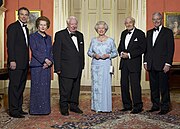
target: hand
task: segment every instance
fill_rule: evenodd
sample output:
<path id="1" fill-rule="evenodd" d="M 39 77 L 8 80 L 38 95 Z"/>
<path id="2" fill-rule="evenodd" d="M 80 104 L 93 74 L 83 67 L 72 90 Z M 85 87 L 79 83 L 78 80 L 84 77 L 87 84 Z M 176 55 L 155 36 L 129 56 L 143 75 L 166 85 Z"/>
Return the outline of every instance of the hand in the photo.
<path id="1" fill-rule="evenodd" d="M 144 64 L 144 68 L 147 72 L 147 64 Z"/>
<path id="2" fill-rule="evenodd" d="M 45 59 L 45 63 L 49 66 L 53 63 L 48 59 Z"/>
<path id="3" fill-rule="evenodd" d="M 170 70 L 170 66 L 166 65 L 165 65 L 163 69 L 164 73 L 166 73 Z"/>
<path id="4" fill-rule="evenodd" d="M 102 59 L 105 59 L 110 57 L 110 55 L 108 54 L 103 54 L 102 57 Z"/>
<path id="5" fill-rule="evenodd" d="M 100 59 L 100 55 L 98 54 L 94 54 L 94 58 L 99 59 Z"/>
<path id="6" fill-rule="evenodd" d="M 16 63 L 17 62 L 13 61 L 11 62 L 10 63 L 10 69 L 15 70 L 16 68 Z"/>
<path id="7" fill-rule="evenodd" d="M 128 59 L 129 57 L 128 53 L 124 52 L 121 53 L 121 58 Z"/>
<path id="8" fill-rule="evenodd" d="M 48 64 L 46 63 L 43 64 L 43 69 L 44 69 L 48 68 Z"/>

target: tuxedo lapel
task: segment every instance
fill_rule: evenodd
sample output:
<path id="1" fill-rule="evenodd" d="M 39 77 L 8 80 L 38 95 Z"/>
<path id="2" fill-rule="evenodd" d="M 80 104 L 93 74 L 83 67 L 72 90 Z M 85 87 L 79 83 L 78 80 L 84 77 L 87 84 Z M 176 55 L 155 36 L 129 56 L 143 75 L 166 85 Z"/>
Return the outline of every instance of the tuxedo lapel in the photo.
<path id="1" fill-rule="evenodd" d="M 68 42 L 70 42 L 74 44 L 72 39 L 69 34 L 68 30 L 66 28 L 65 32 L 66 40 L 67 38 Z"/>
<path id="2" fill-rule="evenodd" d="M 17 32 L 21 33 L 22 36 L 23 34 L 24 42 L 25 43 L 26 43 L 26 38 L 22 27 L 19 21 L 17 21 L 19 31 Z M 26 44 L 24 44 L 28 47 L 29 45 L 29 36 L 28 27 L 26 31 L 26 32 L 28 40 L 28 45 Z"/>
<path id="3" fill-rule="evenodd" d="M 126 29 L 124 33 L 122 36 L 122 47 L 121 47 L 123 50 L 124 52 L 125 48 L 125 40 L 126 36 L 128 33 L 128 31 Z"/>
<path id="4" fill-rule="evenodd" d="M 148 39 L 150 44 L 151 42 L 151 45 L 150 45 L 152 49 L 153 45 L 153 39 L 152 41 L 153 37 L 153 30 L 151 30 L 149 36 L 151 37 L 149 38 Z"/>
<path id="5" fill-rule="evenodd" d="M 81 51 L 80 42 L 80 38 L 78 34 L 77 35 L 77 40 L 79 52 Z"/>
<path id="6" fill-rule="evenodd" d="M 78 53 L 78 51 L 72 39 L 69 34 L 68 30 L 66 28 L 65 35 L 67 39 L 71 46 L 72 45 L 74 48 L 75 49 L 77 50 Z M 77 42 L 78 40 L 78 35 L 77 37 Z M 78 43 L 78 48 L 79 46 L 79 41 Z"/>

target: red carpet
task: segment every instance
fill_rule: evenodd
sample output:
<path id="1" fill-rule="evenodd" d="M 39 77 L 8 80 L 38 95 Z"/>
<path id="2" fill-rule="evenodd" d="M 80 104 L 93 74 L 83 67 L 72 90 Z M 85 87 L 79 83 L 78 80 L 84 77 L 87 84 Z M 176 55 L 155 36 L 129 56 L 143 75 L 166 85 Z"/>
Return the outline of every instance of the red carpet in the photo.
<path id="1" fill-rule="evenodd" d="M 150 101 L 149 94 L 143 94 L 144 110 L 142 113 L 134 115 L 127 112 L 122 112 L 118 111 L 122 108 L 121 98 L 120 95 L 113 95 L 113 113 L 96 113 L 90 110 L 90 95 L 82 94 L 80 98 L 80 107 L 84 112 L 82 115 L 71 112 L 69 116 L 62 116 L 59 112 L 59 108 L 58 104 L 59 100 L 59 96 L 57 93 L 53 93 L 51 99 L 51 110 L 52 110 L 50 115 L 41 116 L 31 115 L 27 115 L 25 119 L 20 119 L 9 117 L 5 111 L 0 114 L 0 121 L 1 119 L 0 128 L 3 129 L 58 129 L 180 129 L 180 104 L 172 100 L 172 111 L 165 115 L 156 115 L 157 112 L 153 113 L 148 113 L 144 111 L 148 110 L 151 106 Z M 25 98 L 23 108 L 28 112 L 29 100 L 29 94 Z"/>

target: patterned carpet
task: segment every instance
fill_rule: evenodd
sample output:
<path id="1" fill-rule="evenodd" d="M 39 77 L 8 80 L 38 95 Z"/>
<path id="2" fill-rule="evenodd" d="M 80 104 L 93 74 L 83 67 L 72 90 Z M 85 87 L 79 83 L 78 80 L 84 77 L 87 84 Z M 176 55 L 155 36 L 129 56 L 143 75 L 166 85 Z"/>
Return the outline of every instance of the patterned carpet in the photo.
<path id="1" fill-rule="evenodd" d="M 180 129 L 180 103 L 172 100 L 172 111 L 165 115 L 157 115 L 157 112 L 153 113 L 148 113 L 145 111 L 151 107 L 150 102 L 149 93 L 143 93 L 144 111 L 139 114 L 131 114 L 128 112 L 121 112 L 120 110 L 122 107 L 121 99 L 120 95 L 113 95 L 113 113 L 98 113 L 91 111 L 90 106 L 90 94 L 81 94 L 80 99 L 80 107 L 84 112 L 82 115 L 71 112 L 69 116 L 62 116 L 59 112 L 59 107 L 58 105 L 59 97 L 58 93 L 52 93 L 51 98 L 51 104 L 52 110 L 50 115 L 27 115 L 24 119 L 20 119 L 9 117 L 5 111 L 1 112 L 0 117 L 0 129 Z M 29 100 L 29 95 L 25 96 L 23 108 L 28 112 Z"/>

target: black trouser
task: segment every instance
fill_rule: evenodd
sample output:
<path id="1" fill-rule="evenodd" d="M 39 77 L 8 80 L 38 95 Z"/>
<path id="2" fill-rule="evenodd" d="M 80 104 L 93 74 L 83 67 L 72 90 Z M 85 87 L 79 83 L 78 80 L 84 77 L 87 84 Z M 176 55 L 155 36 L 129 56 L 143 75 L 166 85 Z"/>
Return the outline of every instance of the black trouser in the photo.
<path id="1" fill-rule="evenodd" d="M 68 104 L 70 104 L 70 108 L 74 108 L 78 107 L 79 103 L 80 86 L 81 77 L 81 73 L 80 73 L 77 78 L 68 78 L 59 76 L 59 85 L 60 101 L 60 108 L 62 109 L 66 109 L 68 108 Z"/>
<path id="2" fill-rule="evenodd" d="M 19 114 L 20 111 L 22 111 L 23 97 L 23 93 L 25 88 L 27 77 L 28 69 L 20 70 L 18 69 L 14 70 L 10 70 L 9 68 L 9 81 L 8 96 L 9 112 L 12 116 L 13 115 Z"/>
<path id="3" fill-rule="evenodd" d="M 150 72 L 149 70 L 150 84 L 151 96 L 151 100 L 153 104 L 152 108 L 160 108 L 161 106 L 161 110 L 169 110 L 170 102 L 169 83 L 168 85 L 168 73 L 164 73 L 164 71 L 159 71 L 151 70 Z M 160 101 L 160 94 L 161 96 L 161 104 Z"/>
<path id="4" fill-rule="evenodd" d="M 122 69 L 121 70 L 121 88 L 122 100 L 124 108 L 132 108 L 132 102 L 133 100 L 133 108 L 136 109 L 142 109 L 143 105 L 142 100 L 141 87 L 140 82 L 141 76 L 141 72 L 131 72 L 128 70 L 127 65 L 124 65 Z M 129 88 L 130 90 L 129 83 L 130 82 L 132 96 L 132 100 L 131 100 L 130 93 Z"/>

